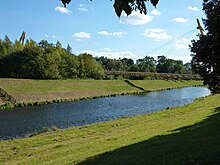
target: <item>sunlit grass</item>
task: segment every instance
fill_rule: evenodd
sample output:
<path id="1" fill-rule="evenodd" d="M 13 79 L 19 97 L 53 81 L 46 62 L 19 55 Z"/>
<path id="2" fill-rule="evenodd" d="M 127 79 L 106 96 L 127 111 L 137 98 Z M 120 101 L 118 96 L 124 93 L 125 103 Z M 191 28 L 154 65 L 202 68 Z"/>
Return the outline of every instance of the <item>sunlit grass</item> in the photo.
<path id="1" fill-rule="evenodd" d="M 170 81 L 158 80 L 130 80 L 131 83 L 132 81 L 132 83 L 145 89 L 146 90 L 150 91 L 161 90 L 169 88 L 178 88 L 186 86 L 198 86 L 203 85 L 203 82 L 201 81 L 192 80 L 190 81 L 174 81 L 168 80 Z"/>
<path id="2" fill-rule="evenodd" d="M 108 96 L 114 94 L 127 94 L 137 92 L 141 92 L 141 90 L 130 85 L 123 80 L 77 80 L 73 79 L 65 80 L 40 80 L 18 79 L 6 79 L 0 78 L 0 88 L 2 88 L 15 98 L 19 102 L 41 102 L 47 100 L 49 101 L 54 100 L 61 100 L 59 99 L 66 100 L 64 99 L 71 100 L 83 98 L 91 98 L 95 96 Z M 200 85 L 203 83 L 200 81 L 185 81 L 179 82 L 181 81 L 173 82 L 175 81 L 153 80 L 141 80 L 137 81 L 130 81 L 138 86 L 142 87 L 149 91 L 181 87 L 196 85 Z"/>

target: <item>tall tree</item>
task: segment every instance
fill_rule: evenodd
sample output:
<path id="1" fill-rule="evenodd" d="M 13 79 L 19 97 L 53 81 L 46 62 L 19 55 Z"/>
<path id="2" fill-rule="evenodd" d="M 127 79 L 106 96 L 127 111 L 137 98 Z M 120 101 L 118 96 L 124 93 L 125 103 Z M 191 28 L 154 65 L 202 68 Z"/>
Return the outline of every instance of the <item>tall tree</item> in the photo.
<path id="1" fill-rule="evenodd" d="M 115 12 L 119 18 L 121 15 L 123 10 L 127 15 L 130 15 L 133 10 L 139 10 L 141 14 L 142 13 L 147 14 L 146 2 L 149 1 L 150 1 L 151 4 L 156 7 L 157 3 L 158 5 L 159 0 L 115 0 L 114 5 L 113 4 L 115 11 Z M 60 0 L 64 5 L 64 7 L 72 1 L 70 0 Z M 89 0 L 91 1 L 93 0 Z"/>
<path id="2" fill-rule="evenodd" d="M 155 72 L 156 70 L 156 61 L 153 57 L 147 56 L 146 57 L 142 59 L 138 59 L 137 61 L 137 65 L 139 66 L 141 72 Z"/>
<path id="3" fill-rule="evenodd" d="M 72 53 L 72 48 L 68 43 L 66 50 L 68 53 Z"/>
<path id="4" fill-rule="evenodd" d="M 203 9 L 205 13 L 206 17 L 207 18 L 203 20 L 207 34 L 202 36 L 197 40 L 193 40 L 192 43 L 191 49 L 192 55 L 192 66 L 195 72 L 201 75 L 204 79 L 204 83 L 205 85 L 209 85 L 210 90 L 214 93 L 220 93 L 220 1 L 218 0 L 204 0 L 203 5 Z"/>
<path id="5" fill-rule="evenodd" d="M 162 73 L 184 73 L 184 69 L 183 62 L 180 60 L 168 59 L 164 56 L 158 56 L 158 62 L 156 67 L 157 71 L 157 72 Z"/>
<path id="6" fill-rule="evenodd" d="M 81 75 L 79 76 L 82 78 L 87 78 L 102 79 L 104 76 L 105 75 L 104 70 L 101 64 L 102 63 L 97 62 L 92 56 L 92 55 L 85 53 L 80 55 L 79 54 L 79 59 L 80 63 L 79 68 L 80 66 L 79 71 Z"/>

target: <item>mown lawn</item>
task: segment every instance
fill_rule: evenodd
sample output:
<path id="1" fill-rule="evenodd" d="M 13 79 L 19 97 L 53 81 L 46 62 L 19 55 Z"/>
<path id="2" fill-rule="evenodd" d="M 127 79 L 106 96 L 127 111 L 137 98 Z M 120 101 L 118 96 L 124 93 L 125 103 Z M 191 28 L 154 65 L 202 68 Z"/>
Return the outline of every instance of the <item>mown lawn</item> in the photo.
<path id="1" fill-rule="evenodd" d="M 194 86 L 203 85 L 203 82 L 201 81 L 192 80 L 190 81 L 173 81 L 169 80 L 171 81 L 157 80 L 130 80 L 130 82 L 131 82 L 135 85 L 143 88 L 148 91 L 154 91 L 161 90 L 169 88 L 178 88 L 186 86 Z"/>
<path id="2" fill-rule="evenodd" d="M 17 102 L 32 102 L 48 100 L 61 99 L 76 99 L 89 97 L 100 96 L 107 96 L 113 94 L 131 93 L 141 91 L 136 88 L 131 86 L 123 80 L 40 80 L 18 79 L 8 79 L 0 78 L 0 87 L 7 91 L 9 94 L 16 98 Z M 203 83 L 200 81 L 187 81 L 179 82 L 181 81 L 173 82 L 175 81 L 153 80 L 141 80 L 137 81 L 132 81 L 135 85 L 140 86 L 148 90 L 158 90 L 162 89 L 182 87 L 196 85 L 200 85 Z"/>
<path id="3" fill-rule="evenodd" d="M 74 99 L 88 97 L 106 95 L 121 93 L 139 91 L 135 88 L 130 86 L 122 80 L 116 81 L 110 80 L 106 81 L 102 80 L 34 80 L 14 79 L 0 79 L 0 87 L 7 91 L 10 94 L 15 97 L 18 101 L 22 101 L 26 102 L 33 101 L 50 100 L 57 99 Z"/>
<path id="4" fill-rule="evenodd" d="M 56 132 L 43 134 L 29 138 L 4 141 L 0 141 L 0 164 L 89 164 L 220 164 L 220 95 L 214 95 L 204 98 L 196 99 L 195 103 L 181 107 L 165 110 L 148 115 L 143 115 L 134 117 L 118 119 L 110 122 L 98 123 L 86 126 L 60 130 Z"/>

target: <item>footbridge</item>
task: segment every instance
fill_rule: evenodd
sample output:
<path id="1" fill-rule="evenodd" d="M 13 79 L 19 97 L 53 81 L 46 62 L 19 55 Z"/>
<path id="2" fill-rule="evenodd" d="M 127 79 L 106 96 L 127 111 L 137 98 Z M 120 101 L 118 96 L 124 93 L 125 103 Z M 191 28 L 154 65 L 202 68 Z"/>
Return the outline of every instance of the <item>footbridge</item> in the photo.
<path id="1" fill-rule="evenodd" d="M 147 72 L 134 72 L 118 71 L 105 71 L 105 74 L 109 75 L 122 76 L 129 76 L 144 77 L 152 79 L 161 79 L 170 80 L 168 79 L 173 80 L 202 80 L 203 78 L 197 74 L 180 74 L 164 73 Z"/>

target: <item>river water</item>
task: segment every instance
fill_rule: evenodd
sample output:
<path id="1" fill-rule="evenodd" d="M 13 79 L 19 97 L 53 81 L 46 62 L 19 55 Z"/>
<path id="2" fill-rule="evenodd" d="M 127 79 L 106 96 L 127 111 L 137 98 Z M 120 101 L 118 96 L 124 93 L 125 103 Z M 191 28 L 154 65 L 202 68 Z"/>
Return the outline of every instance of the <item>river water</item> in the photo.
<path id="1" fill-rule="evenodd" d="M 165 91 L 153 92 L 148 93 L 139 95 L 129 95 L 113 97 L 101 98 L 89 100 L 84 100 L 78 101 L 44 105 L 26 107 L 16 108 L 9 110 L 0 110 L 0 140 L 23 137 L 28 134 L 35 132 L 42 131 L 44 127 L 53 128 L 51 127 L 63 128 L 67 128 L 73 126 L 78 126 L 85 125 L 97 122 L 107 121 L 127 116 L 134 116 L 142 114 L 146 114 L 162 110 L 171 107 L 181 106 L 193 102 L 194 99 L 205 96 L 210 95 L 210 91 L 204 87 L 186 87 L 188 88 L 174 89 Z"/>

